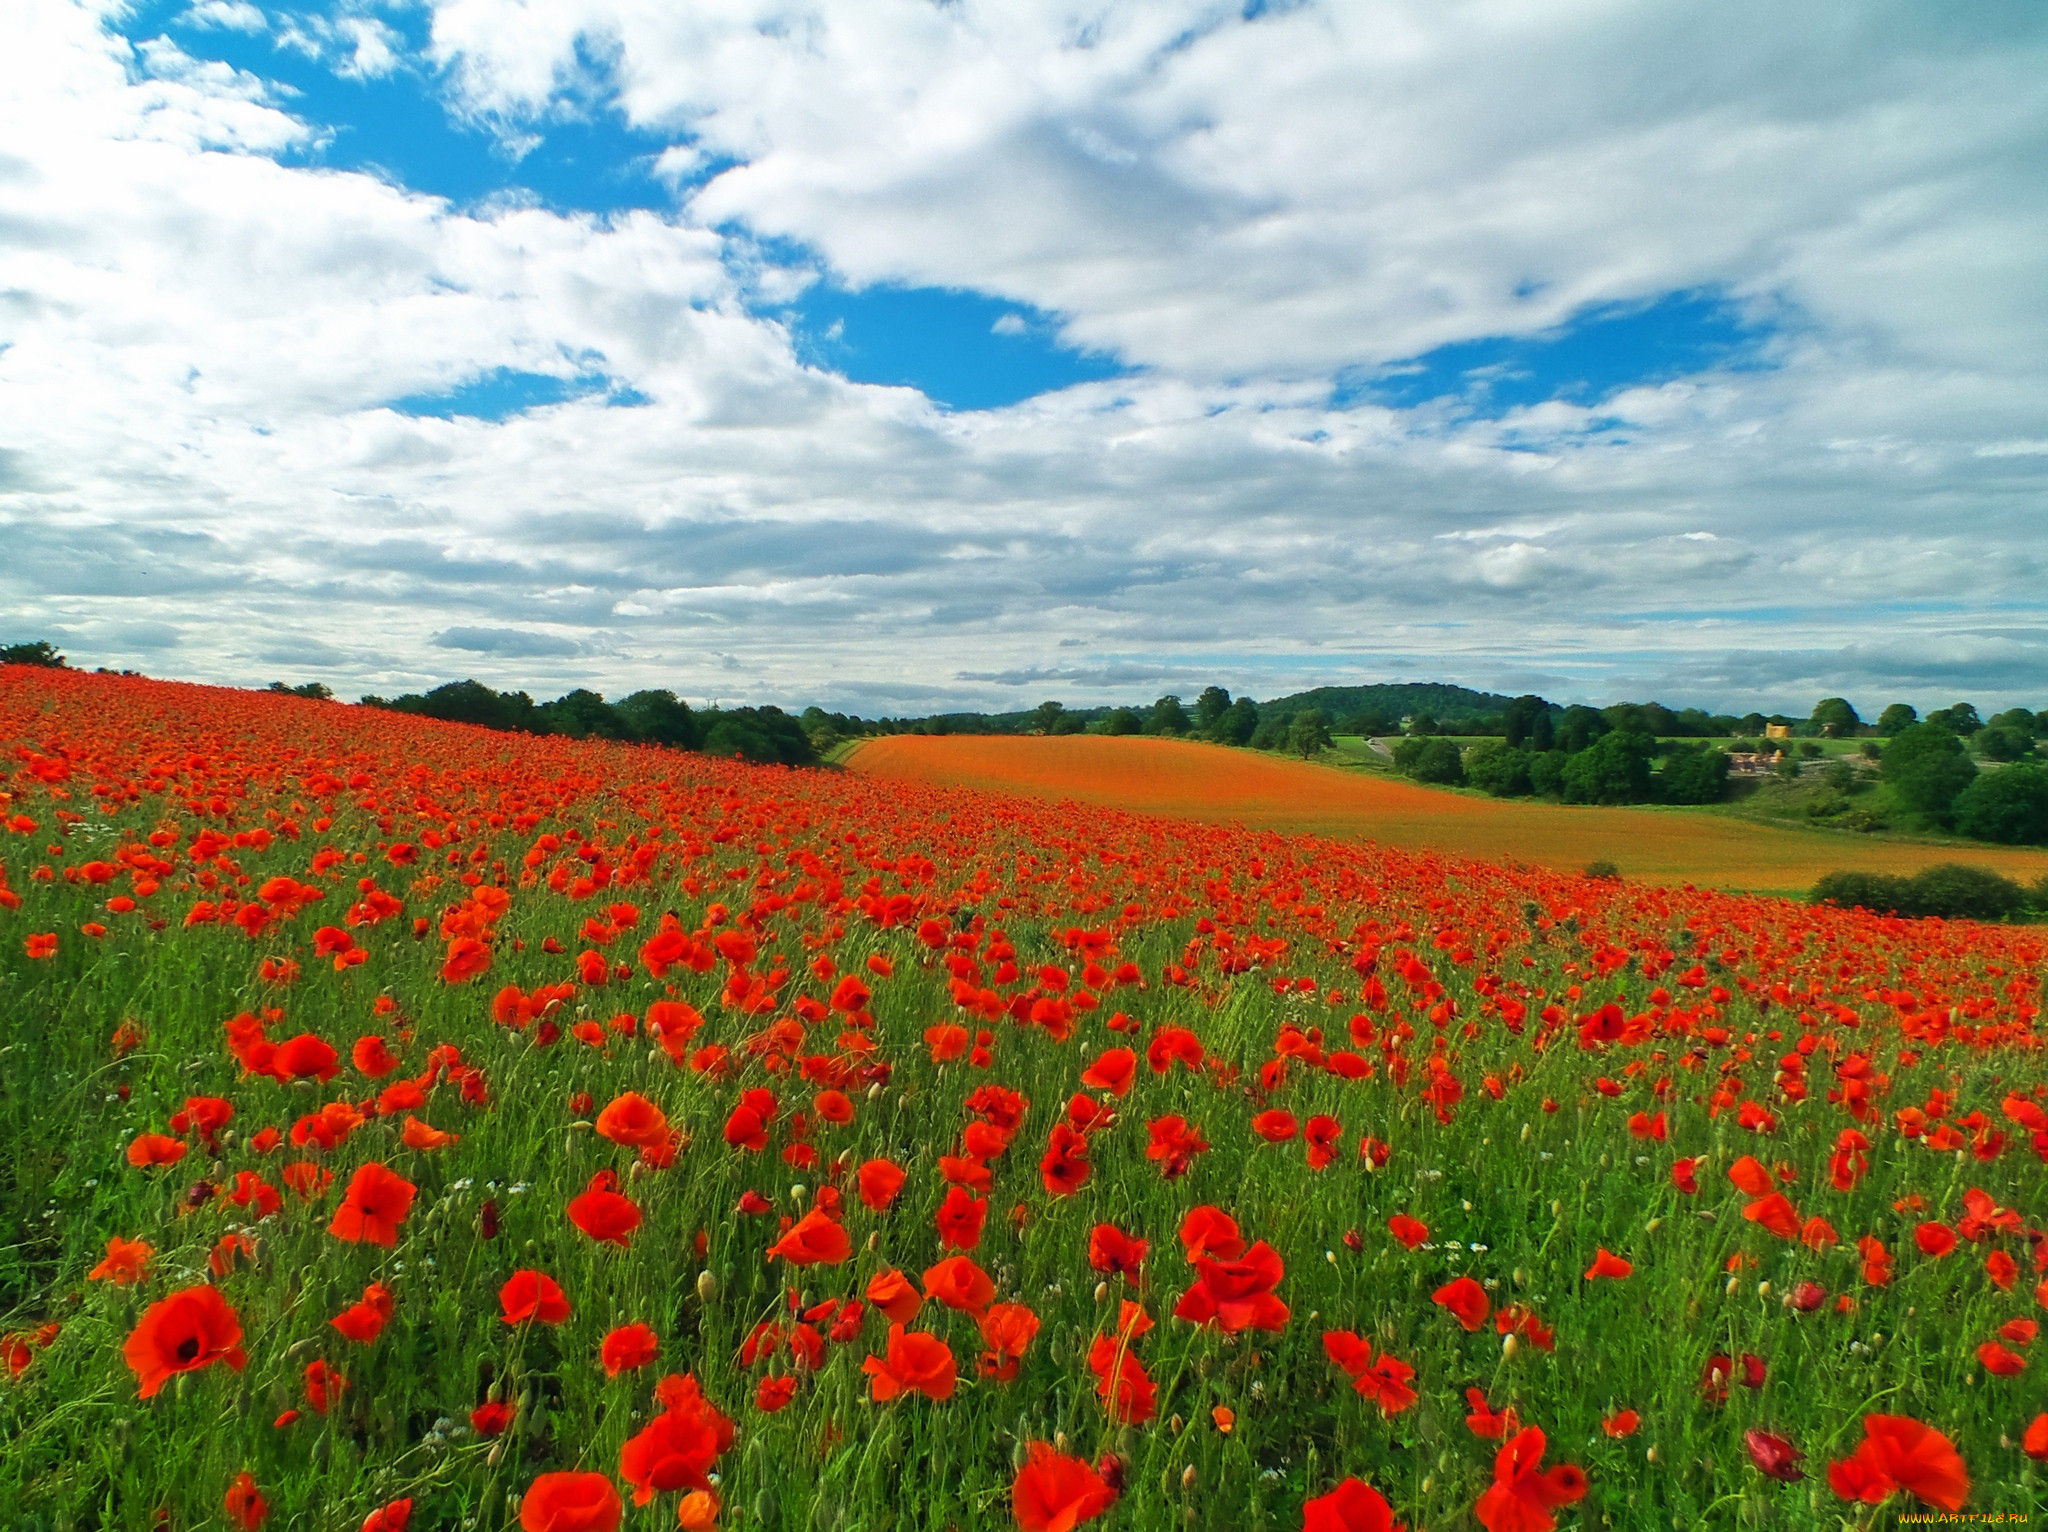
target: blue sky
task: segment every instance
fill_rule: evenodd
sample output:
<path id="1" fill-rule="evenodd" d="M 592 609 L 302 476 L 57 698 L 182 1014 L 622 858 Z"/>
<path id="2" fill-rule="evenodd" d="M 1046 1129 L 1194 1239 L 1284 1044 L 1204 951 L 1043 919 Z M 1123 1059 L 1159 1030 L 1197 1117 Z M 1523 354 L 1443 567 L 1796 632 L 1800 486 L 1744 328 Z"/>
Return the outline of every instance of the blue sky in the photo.
<path id="1" fill-rule="evenodd" d="M 528 688 L 647 685 L 875 711 L 1032 704 L 1052 684 L 1078 705 L 1217 681 L 1253 695 L 1384 676 L 1766 710 L 1823 696 L 2048 703 L 2040 511 L 2048 481 L 2048 12 L 1874 5 L 1819 20 L 1756 0 L 1690 1 L 1601 19 L 1528 1 L 1468 14 L 1396 0 L 1217 7 L 1206 0 L 1107 0 L 1084 25 L 1039 0 L 724 0 L 714 7 L 519 0 L 150 0 L 116 9 L 56 0 L 29 9 L 0 77 L 0 537 L 0 637 L 57 637 L 81 660 L 225 680 L 324 679 L 345 693 L 434 683 L 456 666 Z"/>

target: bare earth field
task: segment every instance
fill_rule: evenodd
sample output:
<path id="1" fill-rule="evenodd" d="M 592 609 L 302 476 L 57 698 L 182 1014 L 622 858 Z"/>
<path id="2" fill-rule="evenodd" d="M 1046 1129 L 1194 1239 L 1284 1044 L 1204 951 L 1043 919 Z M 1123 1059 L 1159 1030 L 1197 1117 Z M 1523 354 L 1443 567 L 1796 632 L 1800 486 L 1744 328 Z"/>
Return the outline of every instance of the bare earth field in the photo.
<path id="1" fill-rule="evenodd" d="M 2048 872 L 2048 852 L 1890 840 L 1833 831 L 1759 826 L 1692 809 L 1592 807 L 1487 800 L 1226 747 L 1157 738 L 896 736 L 866 741 L 846 759 L 847 768 L 871 777 L 1014 792 L 1213 822 L 1372 840 L 1394 846 L 1576 870 L 1595 860 L 1613 861 L 1631 879 L 1768 892 L 1802 892 L 1827 871 L 1845 869 L 1906 873 L 1943 861 L 1967 861 L 2027 881 Z"/>

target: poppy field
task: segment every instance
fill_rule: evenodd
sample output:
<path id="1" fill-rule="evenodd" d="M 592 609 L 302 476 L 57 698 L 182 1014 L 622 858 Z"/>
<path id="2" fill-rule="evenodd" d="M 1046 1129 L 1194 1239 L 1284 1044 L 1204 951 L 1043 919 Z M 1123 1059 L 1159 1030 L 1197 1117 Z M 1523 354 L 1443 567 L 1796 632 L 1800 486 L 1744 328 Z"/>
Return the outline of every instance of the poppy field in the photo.
<path id="1" fill-rule="evenodd" d="M 1604 860 L 1647 882 L 1802 895 L 1827 873 L 1845 869 L 1907 875 L 1941 862 L 1968 861 L 2026 883 L 2048 874 L 2048 853 L 2017 848 L 1918 842 L 1793 825 L 1764 825 L 1694 808 L 1566 805 L 1449 792 L 1388 775 L 1360 773 L 1260 752 L 1161 737 L 897 735 L 865 740 L 846 761 L 851 770 L 878 778 L 1019 793 L 1054 801 L 1065 799 L 1218 823 L 1374 841 L 1413 850 L 1574 870 Z"/>
<path id="2" fill-rule="evenodd" d="M 840 772 L 755 767 L 650 748 L 500 734 L 337 704 L 112 676 L 8 668 L 0 686 L 0 1516 L 10 1528 L 596 1531 L 675 1526 L 874 1532 L 1186 1528 L 1534 1532 L 1560 1527 L 1890 1527 L 1909 1515 L 2036 1511 L 2048 1452 L 2048 1199 L 2040 928 L 1897 919 Z"/>

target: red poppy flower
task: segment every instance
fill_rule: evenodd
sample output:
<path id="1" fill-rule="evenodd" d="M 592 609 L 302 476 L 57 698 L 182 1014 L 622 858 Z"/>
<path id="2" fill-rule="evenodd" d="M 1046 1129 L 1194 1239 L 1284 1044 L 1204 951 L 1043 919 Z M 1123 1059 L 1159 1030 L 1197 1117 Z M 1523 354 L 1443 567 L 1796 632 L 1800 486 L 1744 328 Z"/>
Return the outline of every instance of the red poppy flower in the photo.
<path id="1" fill-rule="evenodd" d="M 1389 1219 L 1388 1228 L 1393 1237 L 1411 1251 L 1429 1239 L 1430 1231 L 1426 1224 L 1402 1212 Z"/>
<path id="2" fill-rule="evenodd" d="M 2048 1461 L 2048 1412 L 2036 1416 L 2029 1425 L 2022 1439 L 2022 1448 L 2026 1455 L 2039 1461 Z"/>
<path id="3" fill-rule="evenodd" d="M 953 1394 L 957 1381 L 953 1354 L 945 1342 L 934 1336 L 918 1332 L 907 1332 L 901 1324 L 892 1325 L 885 1357 L 868 1356 L 863 1363 L 863 1371 L 872 1377 L 871 1392 L 876 1402 L 886 1402 L 908 1392 L 919 1392 L 934 1400 L 945 1400 Z"/>
<path id="4" fill-rule="evenodd" d="M 510 1402 L 488 1401 L 474 1408 L 470 1414 L 471 1427 L 481 1438 L 494 1438 L 502 1434 L 514 1418 L 515 1408 Z"/>
<path id="5" fill-rule="evenodd" d="M 1283 1330 L 1290 1312 L 1274 1291 L 1285 1270 L 1280 1256 L 1262 1241 L 1254 1245 L 1241 1260 L 1219 1262 L 1199 1257 L 1193 1262 L 1200 1276 L 1177 1303 L 1174 1316 L 1200 1324 L 1216 1323 L 1229 1335 L 1253 1327 L 1268 1331 Z"/>
<path id="6" fill-rule="evenodd" d="M 634 1487 L 634 1504 L 645 1505 L 656 1493 L 687 1487 L 699 1490 L 710 1490 L 709 1474 L 717 1459 L 733 1442 L 734 1423 L 705 1398 L 693 1375 L 666 1377 L 656 1389 L 656 1400 L 663 1408 L 644 1429 L 624 1443 L 621 1454 L 620 1476 Z"/>
<path id="7" fill-rule="evenodd" d="M 857 1176 L 860 1199 L 867 1207 L 876 1212 L 886 1211 L 891 1205 L 906 1180 L 906 1172 L 887 1159 L 871 1159 L 860 1165 Z"/>
<path id="8" fill-rule="evenodd" d="M 1491 1309 L 1490 1297 L 1478 1282 L 1468 1276 L 1459 1278 L 1436 1291 L 1432 1297 L 1432 1302 L 1448 1311 L 1468 1333 L 1477 1331 L 1485 1321 Z"/>
<path id="9" fill-rule="evenodd" d="M 1384 1415 L 1390 1417 L 1414 1405 L 1420 1396 L 1409 1385 L 1415 1374 L 1413 1366 L 1384 1354 L 1375 1362 L 1370 1342 L 1352 1332 L 1330 1331 L 1323 1336 L 1325 1351 L 1330 1360 L 1352 1378 L 1354 1389 L 1362 1398 L 1378 1401 Z"/>
<path id="10" fill-rule="evenodd" d="M 1330 1492 L 1304 1502 L 1303 1532 L 1405 1532 L 1405 1524 L 1395 1522 L 1390 1504 L 1376 1490 L 1355 1477 L 1347 1477 Z"/>
<path id="11" fill-rule="evenodd" d="M 1334 1163 L 1338 1156 L 1338 1142 L 1342 1133 L 1341 1123 L 1335 1118 L 1325 1115 L 1317 1115 L 1310 1118 L 1303 1129 L 1308 1163 L 1312 1170 L 1319 1171 Z"/>
<path id="12" fill-rule="evenodd" d="M 843 1226 L 819 1208 L 815 1208 L 795 1223 L 767 1253 L 772 1258 L 784 1259 L 794 1266 L 802 1267 L 820 1263 L 838 1265 L 850 1258 L 852 1248 L 850 1238 Z"/>
<path id="13" fill-rule="evenodd" d="M 254 1477 L 245 1469 L 237 1475 L 227 1492 L 224 1501 L 224 1509 L 228 1524 L 242 1532 L 256 1532 L 268 1517 L 269 1506 L 262 1496 Z"/>
<path id="14" fill-rule="evenodd" d="M 1137 1277 L 1148 1248 L 1148 1241 L 1128 1235 L 1112 1224 L 1097 1224 L 1090 1232 L 1089 1261 L 1092 1268 L 1102 1274 L 1119 1274 L 1133 1278 Z"/>
<path id="15" fill-rule="evenodd" d="M 924 1273 L 925 1296 L 956 1310 L 974 1314 L 983 1313 L 995 1294 L 995 1283 L 974 1261 L 965 1256 L 955 1256 L 939 1262 Z M 869 1290 L 870 1301 L 876 1300 L 872 1284 Z"/>
<path id="16" fill-rule="evenodd" d="M 1088 1141 L 1083 1135 L 1063 1122 L 1053 1127 L 1049 1148 L 1041 1163 L 1042 1182 L 1048 1192 L 1055 1196 L 1068 1196 L 1076 1194 L 1088 1180 L 1091 1168 L 1088 1158 Z"/>
<path id="17" fill-rule="evenodd" d="M 1237 1224 L 1228 1214 L 1212 1206 L 1200 1205 L 1191 1210 L 1184 1219 L 1179 1231 L 1179 1237 L 1190 1262 L 1206 1255 L 1230 1259 L 1243 1255 L 1246 1246 Z"/>
<path id="18" fill-rule="evenodd" d="M 635 1370 L 651 1363 L 658 1355 L 659 1341 L 653 1329 L 644 1323 L 638 1322 L 609 1331 L 601 1344 L 599 1357 L 608 1377 L 616 1377 L 623 1371 Z"/>
<path id="19" fill-rule="evenodd" d="M 1908 1417 L 1872 1415 L 1865 1417 L 1866 1438 L 1851 1459 L 1829 1464 L 1829 1483 L 1840 1499 L 1876 1504 L 1902 1489 L 1945 1511 L 1958 1511 L 1968 1497 L 1970 1482 L 1967 1470 L 1950 1440 L 1936 1429 Z"/>
<path id="20" fill-rule="evenodd" d="M 936 1218 L 941 1247 L 966 1250 L 976 1248 L 979 1244 L 988 1207 L 987 1198 L 976 1199 L 960 1186 L 952 1186 L 942 1204 Z"/>
<path id="21" fill-rule="evenodd" d="M 1923 1222 L 1915 1229 L 1915 1242 L 1923 1254 L 1938 1259 L 1950 1254 L 1957 1246 L 1958 1241 L 1955 1232 L 1946 1225 L 1938 1222 Z"/>
<path id="22" fill-rule="evenodd" d="M 1976 1348 L 1977 1359 L 1991 1375 L 2002 1377 L 2014 1376 L 2026 1370 L 2026 1360 L 1997 1341 L 1986 1341 Z"/>
<path id="23" fill-rule="evenodd" d="M 1285 1142 L 1297 1136 L 1299 1129 L 1298 1121 L 1293 1114 L 1279 1109 L 1272 1109 L 1254 1116 L 1251 1126 L 1254 1132 L 1269 1143 Z"/>
<path id="24" fill-rule="evenodd" d="M 148 1276 L 148 1264 L 154 1253 L 153 1247 L 145 1240 L 128 1240 L 116 1235 L 108 1239 L 105 1258 L 88 1273 L 88 1280 L 113 1282 L 116 1286 L 134 1285 Z"/>
<path id="25" fill-rule="evenodd" d="M 177 1163 L 186 1155 L 189 1146 L 182 1140 L 155 1133 L 144 1133 L 132 1141 L 127 1151 L 128 1163 L 138 1168 L 147 1168 Z"/>
<path id="26" fill-rule="evenodd" d="M 347 1242 L 370 1242 L 388 1249 L 394 1247 L 400 1226 L 405 1222 L 417 1191 L 415 1185 L 377 1161 L 361 1165 L 351 1180 L 328 1232 Z"/>
<path id="27" fill-rule="evenodd" d="M 1127 1096 L 1136 1077 L 1137 1056 L 1131 1048 L 1116 1047 L 1104 1051 L 1081 1076 L 1082 1083 L 1094 1089 L 1107 1091 L 1119 1098 Z"/>
<path id="28" fill-rule="evenodd" d="M 1209 1146 L 1200 1129 L 1190 1124 L 1180 1115 L 1170 1115 L 1148 1122 L 1149 1143 L 1146 1152 L 1147 1158 L 1159 1164 L 1165 1179 L 1175 1179 L 1187 1172 L 1197 1155 L 1207 1150 Z"/>
<path id="29" fill-rule="evenodd" d="M 561 1324 L 570 1317 L 571 1309 L 565 1294 L 552 1278 L 536 1270 L 523 1269 L 516 1272 L 501 1288 L 500 1295 L 504 1323 L 515 1325 L 534 1320 L 549 1324 Z"/>
<path id="30" fill-rule="evenodd" d="M 765 1413 L 776 1413 L 786 1406 L 793 1398 L 799 1384 L 794 1376 L 762 1377 L 757 1387 L 755 1402 L 758 1409 Z"/>
<path id="31" fill-rule="evenodd" d="M 1744 1445 L 1755 1466 L 1767 1476 L 1787 1482 L 1796 1482 L 1805 1478 L 1804 1471 L 1796 1465 L 1805 1455 L 1787 1439 L 1755 1428 L 1750 1428 L 1744 1432 Z"/>
<path id="32" fill-rule="evenodd" d="M 608 1169 L 599 1171 L 581 1194 L 571 1200 L 567 1208 L 567 1217 L 583 1234 L 594 1241 L 625 1249 L 644 1219 L 640 1207 L 616 1191 L 618 1176 Z"/>
<path id="33" fill-rule="evenodd" d="M 361 1532 L 407 1532 L 413 1503 L 409 1496 L 389 1502 L 381 1508 L 372 1511 L 364 1521 Z"/>
<path id="34" fill-rule="evenodd" d="M 537 1477 L 521 1499 L 519 1524 L 523 1532 L 615 1532 L 622 1520 L 624 1507 L 619 1493 L 607 1475 L 593 1472 L 550 1472 Z"/>
<path id="35" fill-rule="evenodd" d="M 1041 1323 L 1037 1314 L 1026 1305 L 1011 1303 L 992 1306 L 980 1319 L 979 1326 L 984 1343 L 990 1348 L 981 1357 L 978 1370 L 981 1376 L 997 1381 L 1010 1381 L 1016 1377 L 1022 1360 L 1039 1331 Z"/>
<path id="36" fill-rule="evenodd" d="M 125 1361 L 138 1378 L 140 1398 L 152 1398 L 172 1375 L 204 1369 L 218 1360 L 238 1372 L 247 1364 L 238 1314 L 212 1286 L 203 1284 L 172 1293 L 147 1309 L 123 1348 Z"/>
<path id="37" fill-rule="evenodd" d="M 303 1375 L 303 1382 L 308 1404 L 318 1414 L 326 1414 L 347 1386 L 347 1379 L 323 1360 L 317 1359 L 307 1365 Z"/>
<path id="38" fill-rule="evenodd" d="M 1696 1195 L 1699 1191 L 1696 1174 L 1701 1160 L 1696 1157 L 1679 1159 L 1673 1162 L 1671 1177 L 1673 1184 L 1683 1195 Z"/>
<path id="39" fill-rule="evenodd" d="M 1143 1364 L 1130 1348 L 1131 1334 L 1115 1336 L 1098 1335 L 1092 1344 L 1089 1363 L 1098 1380 L 1097 1391 L 1111 1420 L 1122 1424 L 1139 1425 L 1157 1417 L 1156 1388 Z"/>
<path id="40" fill-rule="evenodd" d="M 666 1117 L 656 1105 L 637 1092 L 628 1091 L 621 1094 L 606 1106 L 595 1121 L 595 1130 L 598 1135 L 618 1145 L 635 1148 L 656 1147 L 667 1143 L 671 1129 Z"/>
<path id="41" fill-rule="evenodd" d="M 1031 1442 L 1028 1448 L 1026 1461 L 1013 1482 L 1012 1499 L 1013 1514 L 1021 1532 L 1068 1532 L 1106 1511 L 1118 1499 L 1118 1494 L 1087 1461 L 1059 1453 L 1046 1442 Z"/>
<path id="42" fill-rule="evenodd" d="M 1775 1192 L 1746 1205 L 1743 1210 L 1744 1218 L 1757 1224 L 1775 1237 L 1789 1241 L 1797 1238 L 1801 1231 L 1801 1222 L 1795 1206 L 1782 1193 Z"/>
<path id="43" fill-rule="evenodd" d="M 367 1286 L 361 1298 L 330 1321 L 332 1327 L 349 1339 L 359 1344 L 369 1344 L 378 1337 L 394 1312 L 393 1294 L 382 1284 L 374 1282 Z"/>
<path id="44" fill-rule="evenodd" d="M 924 1300 L 916 1288 L 899 1270 L 887 1269 L 872 1277 L 865 1290 L 866 1300 L 893 1323 L 907 1324 L 913 1321 Z M 990 1283 L 991 1297 L 994 1285 Z"/>
<path id="45" fill-rule="evenodd" d="M 1540 1467 L 1548 1443 L 1541 1429 L 1526 1427 L 1507 1443 L 1496 1456 L 1494 1483 L 1478 1500 L 1473 1513 L 1487 1532 L 1550 1532 L 1556 1524 L 1553 1508 L 1582 1499 L 1588 1490 L 1584 1473 L 1574 1465 L 1560 1465 L 1545 1472 Z"/>
<path id="46" fill-rule="evenodd" d="M 1611 1438 L 1625 1438 L 1634 1434 L 1639 1427 L 1640 1418 L 1637 1412 L 1631 1409 L 1624 1409 L 1606 1418 L 1602 1423 L 1604 1433 Z"/>
<path id="47" fill-rule="evenodd" d="M 1585 1274 L 1585 1279 L 1589 1282 L 1597 1280 L 1623 1280 L 1633 1275 L 1633 1266 L 1629 1261 L 1611 1254 L 1602 1247 L 1598 1247 L 1596 1257 L 1592 1265 Z"/>

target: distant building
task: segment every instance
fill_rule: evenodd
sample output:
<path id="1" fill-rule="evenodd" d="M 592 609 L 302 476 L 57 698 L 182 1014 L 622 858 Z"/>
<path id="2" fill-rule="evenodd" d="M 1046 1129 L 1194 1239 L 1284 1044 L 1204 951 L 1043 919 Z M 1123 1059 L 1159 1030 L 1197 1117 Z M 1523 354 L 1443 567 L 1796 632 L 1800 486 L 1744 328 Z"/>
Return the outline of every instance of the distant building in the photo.
<path id="1" fill-rule="evenodd" d="M 1792 735 L 1792 729 L 1790 725 L 1776 724 L 1766 724 L 1763 736 L 1768 739 L 1790 739 Z"/>

